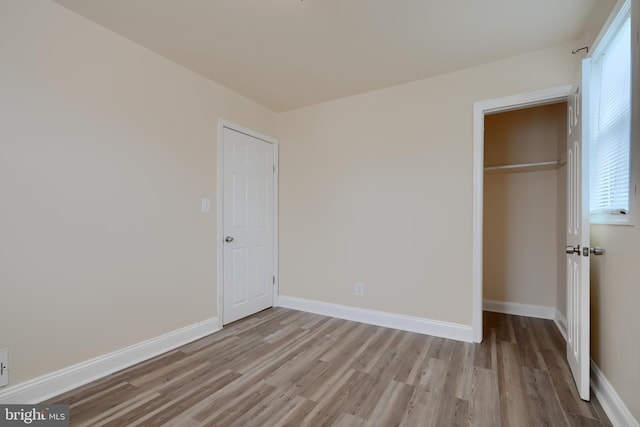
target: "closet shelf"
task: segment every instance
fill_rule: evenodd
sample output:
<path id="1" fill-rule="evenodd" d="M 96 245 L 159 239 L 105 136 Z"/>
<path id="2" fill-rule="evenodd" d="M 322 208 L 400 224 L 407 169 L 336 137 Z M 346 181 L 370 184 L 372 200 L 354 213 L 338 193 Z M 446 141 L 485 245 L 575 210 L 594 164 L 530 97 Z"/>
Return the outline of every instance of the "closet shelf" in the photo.
<path id="1" fill-rule="evenodd" d="M 488 173 L 499 173 L 526 172 L 541 171 L 552 170 L 556 169 L 562 165 L 561 160 L 554 161 L 536 162 L 528 163 L 514 164 L 508 165 L 486 166 L 484 167 L 484 171 Z"/>

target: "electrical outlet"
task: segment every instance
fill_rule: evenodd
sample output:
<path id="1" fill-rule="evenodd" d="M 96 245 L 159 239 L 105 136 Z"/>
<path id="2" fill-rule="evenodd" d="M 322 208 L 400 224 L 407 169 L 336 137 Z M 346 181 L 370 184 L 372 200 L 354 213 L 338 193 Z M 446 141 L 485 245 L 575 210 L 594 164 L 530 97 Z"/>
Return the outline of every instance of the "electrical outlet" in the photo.
<path id="1" fill-rule="evenodd" d="M 8 356 L 8 349 L 0 349 L 0 387 L 8 385 L 9 379 Z"/>
<path id="2" fill-rule="evenodd" d="M 364 284 L 359 282 L 355 284 L 355 294 L 359 296 L 365 295 L 364 294 Z"/>

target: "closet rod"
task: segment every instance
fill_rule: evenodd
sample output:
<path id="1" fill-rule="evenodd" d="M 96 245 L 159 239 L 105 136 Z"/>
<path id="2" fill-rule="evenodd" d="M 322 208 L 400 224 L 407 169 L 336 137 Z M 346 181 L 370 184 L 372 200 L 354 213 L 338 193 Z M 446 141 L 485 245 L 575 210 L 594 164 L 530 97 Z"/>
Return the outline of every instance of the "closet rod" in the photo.
<path id="1" fill-rule="evenodd" d="M 484 167 L 485 171 L 510 170 L 525 169 L 539 167 L 550 167 L 552 166 L 557 167 L 562 166 L 561 160 L 554 161 L 536 162 L 528 163 L 514 164 L 510 165 L 488 166 Z"/>

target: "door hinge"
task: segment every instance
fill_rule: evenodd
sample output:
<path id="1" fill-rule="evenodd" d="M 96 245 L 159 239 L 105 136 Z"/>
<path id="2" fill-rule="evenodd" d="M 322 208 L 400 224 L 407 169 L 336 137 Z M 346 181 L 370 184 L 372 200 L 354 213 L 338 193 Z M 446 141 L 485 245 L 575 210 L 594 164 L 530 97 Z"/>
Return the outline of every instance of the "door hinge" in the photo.
<path id="1" fill-rule="evenodd" d="M 274 164 L 273 166 L 273 173 L 275 174 L 276 169 Z"/>
<path id="2" fill-rule="evenodd" d="M 275 284 L 275 276 L 273 276 L 273 279 L 272 284 L 276 285 Z"/>

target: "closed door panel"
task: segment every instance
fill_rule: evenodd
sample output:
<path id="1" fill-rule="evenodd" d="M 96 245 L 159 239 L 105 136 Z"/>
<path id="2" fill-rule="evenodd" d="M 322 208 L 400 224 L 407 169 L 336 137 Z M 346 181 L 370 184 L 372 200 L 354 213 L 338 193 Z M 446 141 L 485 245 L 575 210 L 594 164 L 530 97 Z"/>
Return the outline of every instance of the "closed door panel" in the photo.
<path id="1" fill-rule="evenodd" d="M 224 171 L 223 176 L 223 219 L 224 241 L 223 266 L 223 323 L 226 324 L 273 306 L 274 248 L 274 149 L 273 144 L 225 127 L 223 134 Z"/>

